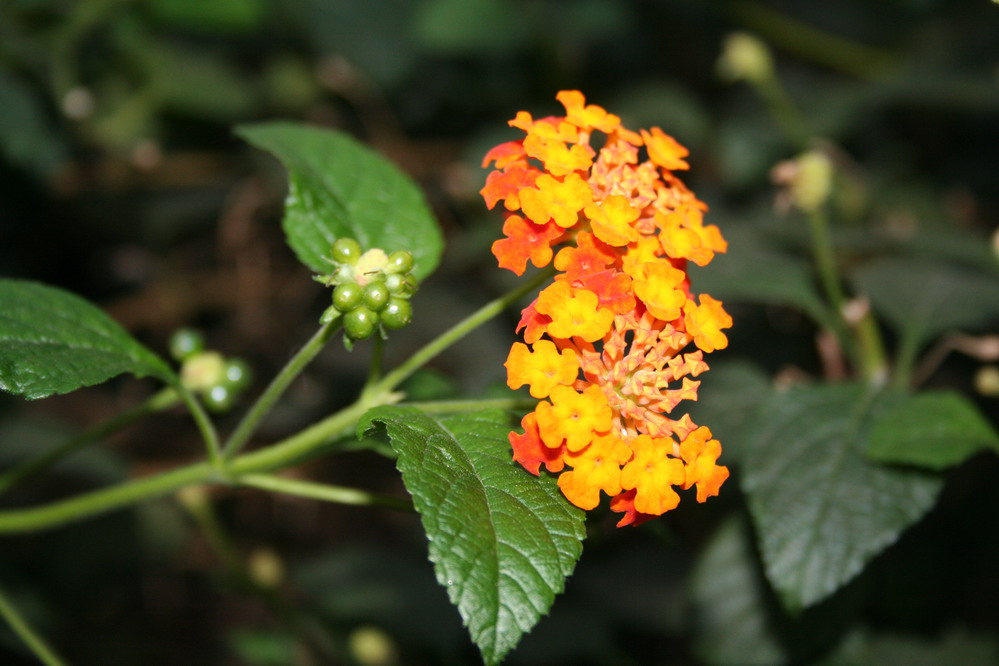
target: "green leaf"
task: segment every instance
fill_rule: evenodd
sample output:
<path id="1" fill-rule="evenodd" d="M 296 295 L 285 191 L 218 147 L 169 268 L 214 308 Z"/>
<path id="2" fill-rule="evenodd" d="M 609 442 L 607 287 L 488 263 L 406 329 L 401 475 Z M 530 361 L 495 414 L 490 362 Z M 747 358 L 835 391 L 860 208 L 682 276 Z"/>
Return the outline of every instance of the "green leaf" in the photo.
<path id="1" fill-rule="evenodd" d="M 951 391 L 934 391 L 915 395 L 886 411 L 874 426 L 868 445 L 868 453 L 871 458 L 885 463 L 906 464 L 941 470 L 958 464 L 983 449 L 999 450 L 999 436 L 971 402 L 959 394 Z"/>
<path id="2" fill-rule="evenodd" d="M 413 181 L 387 160 L 343 133 L 286 122 L 239 125 L 237 133 L 254 146 L 270 152 L 280 159 L 289 172 L 289 188 L 283 225 L 289 244 L 302 262 L 318 273 L 329 273 L 330 265 L 322 258 L 330 256 L 330 248 L 335 239 L 346 236 L 355 238 L 364 250 L 379 247 L 390 253 L 402 249 L 411 251 L 415 259 L 414 275 L 421 281 L 437 267 L 443 244 L 441 232 L 419 189 Z"/>
<path id="3" fill-rule="evenodd" d="M 510 428 L 506 414 L 493 410 L 435 418 L 411 407 L 384 406 L 370 410 L 362 418 L 357 431 L 363 435 L 377 422 L 383 423 L 399 456 L 397 464 L 423 523 L 438 581 L 445 586 L 487 664 L 498 663 L 549 609 L 582 552 L 583 512 L 566 502 L 551 477 L 533 477 L 512 463 L 507 437 Z"/>
<path id="4" fill-rule="evenodd" d="M 13 164 L 29 169 L 37 176 L 49 176 L 64 158 L 66 151 L 58 132 L 48 120 L 43 103 L 30 87 L 5 69 L 0 69 L 0 122 L 0 156 Z"/>
<path id="5" fill-rule="evenodd" d="M 688 410 L 692 418 L 697 424 L 709 427 L 714 435 L 721 441 L 723 448 L 722 464 L 737 460 L 743 455 L 742 444 L 748 432 L 747 428 L 757 414 L 760 404 L 767 399 L 771 391 L 771 382 L 762 369 L 752 363 L 743 361 L 712 362 L 710 371 L 704 375 L 698 393 L 698 401 L 690 406 Z"/>
<path id="6" fill-rule="evenodd" d="M 870 461 L 866 456 L 872 429 L 884 413 L 905 397 L 890 392 L 874 396 L 862 385 L 838 385 L 797 388 L 772 396 L 759 408 L 757 421 L 747 425 L 740 458 L 742 483 L 756 528 L 767 576 L 790 611 L 807 607 L 827 597 L 860 572 L 871 558 L 893 543 L 903 531 L 933 506 L 942 482 L 939 477 L 918 470 L 885 466 Z"/>
<path id="7" fill-rule="evenodd" d="M 787 655 L 775 631 L 767 602 L 767 588 L 757 565 L 745 520 L 733 516 L 724 523 L 711 538 L 695 567 L 691 579 L 691 591 L 693 599 L 693 645 L 698 657 L 706 664 L 781 664 L 787 662 Z"/>
<path id="8" fill-rule="evenodd" d="M 856 288 L 870 298 L 876 312 L 886 318 L 903 337 L 912 338 L 919 344 L 948 329 L 978 326 L 999 315 L 999 277 L 980 271 L 970 270 L 934 259 L 907 257 L 884 258 L 868 264 L 854 272 L 853 278 Z"/>
<path id="9" fill-rule="evenodd" d="M 828 325 L 831 317 L 813 284 L 813 274 L 807 262 L 770 247 L 759 229 L 751 227 L 733 227 L 723 230 L 729 246 L 727 253 L 717 255 L 708 267 L 702 268 L 691 266 L 691 281 L 695 291 L 707 293 L 724 301 L 735 300 L 796 307 L 807 313 L 818 323 Z"/>
<path id="10" fill-rule="evenodd" d="M 34 399 L 71 391 L 81 387 L 99 383 L 126 371 L 140 377 L 150 375 L 171 382 L 175 376 L 162 360 L 135 340 L 105 313 L 84 299 L 63 290 L 32 282 L 2 279 L 0 283 L 0 389 Z"/>

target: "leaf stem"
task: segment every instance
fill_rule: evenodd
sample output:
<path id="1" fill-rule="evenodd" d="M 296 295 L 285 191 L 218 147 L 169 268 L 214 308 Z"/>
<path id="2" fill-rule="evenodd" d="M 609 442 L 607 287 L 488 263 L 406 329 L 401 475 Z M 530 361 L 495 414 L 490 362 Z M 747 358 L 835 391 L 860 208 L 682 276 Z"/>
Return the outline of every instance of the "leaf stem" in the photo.
<path id="1" fill-rule="evenodd" d="M 554 275 L 554 269 L 550 268 L 540 272 L 525 283 L 488 303 L 446 331 L 417 351 L 408 359 L 389 373 L 372 388 L 371 395 L 379 395 L 391 390 L 397 386 L 423 365 L 476 328 L 501 312 L 510 305 L 548 280 Z"/>
<path id="2" fill-rule="evenodd" d="M 27 478 L 43 471 L 70 454 L 90 444 L 100 440 L 122 429 L 148 415 L 178 404 L 179 398 L 176 391 L 169 387 L 156 393 L 141 404 L 134 407 L 69 439 L 52 450 L 22 463 L 0 474 L 0 494 Z"/>
<path id="3" fill-rule="evenodd" d="M 224 459 L 222 458 L 218 435 L 213 423 L 196 397 L 179 380 L 174 383 L 173 387 L 190 412 L 200 432 L 205 443 L 209 459 L 214 468 L 220 471 L 224 470 Z"/>
<path id="4" fill-rule="evenodd" d="M 62 666 L 66 664 L 20 614 L 17 609 L 7 597 L 2 588 L 0 588 L 0 614 L 7 622 L 15 633 L 24 643 L 38 660 L 47 666 Z"/>
<path id="5" fill-rule="evenodd" d="M 531 410 L 536 406 L 538 401 L 533 398 L 515 398 L 477 399 L 465 400 L 405 402 L 401 406 L 414 407 L 426 413 L 451 413 L 475 411 L 486 409 L 517 410 Z"/>
<path id="6" fill-rule="evenodd" d="M 226 443 L 223 452 L 224 459 L 228 461 L 239 452 L 274 405 L 291 383 L 315 357 L 339 328 L 343 318 L 339 317 L 323 325 L 287 363 L 258 398 L 242 419 Z"/>
<path id="7" fill-rule="evenodd" d="M 241 484 L 257 488 L 318 500 L 358 506 L 376 506 L 404 510 L 412 510 L 412 503 L 405 500 L 376 494 L 356 489 L 318 483 L 266 474 L 249 474 L 242 476 L 239 480 Z"/>

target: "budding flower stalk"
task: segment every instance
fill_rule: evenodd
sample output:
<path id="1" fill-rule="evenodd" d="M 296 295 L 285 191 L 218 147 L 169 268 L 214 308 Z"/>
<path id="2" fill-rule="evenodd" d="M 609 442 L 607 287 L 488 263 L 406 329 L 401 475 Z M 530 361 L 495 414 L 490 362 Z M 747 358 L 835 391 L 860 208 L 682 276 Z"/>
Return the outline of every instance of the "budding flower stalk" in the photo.
<path id="1" fill-rule="evenodd" d="M 341 316 L 345 335 L 344 341 L 349 349 L 353 341 L 366 339 L 379 330 L 384 337 L 386 331 L 400 328 L 411 322 L 412 310 L 409 300 L 416 289 L 416 282 L 411 273 L 414 263 L 412 254 L 404 249 L 387 254 L 383 249 L 373 248 L 363 252 L 355 239 L 344 237 L 333 243 L 330 262 L 333 266 L 331 274 L 315 277 L 318 281 L 333 287 L 332 304 L 322 315 L 321 323 L 326 324 Z"/>

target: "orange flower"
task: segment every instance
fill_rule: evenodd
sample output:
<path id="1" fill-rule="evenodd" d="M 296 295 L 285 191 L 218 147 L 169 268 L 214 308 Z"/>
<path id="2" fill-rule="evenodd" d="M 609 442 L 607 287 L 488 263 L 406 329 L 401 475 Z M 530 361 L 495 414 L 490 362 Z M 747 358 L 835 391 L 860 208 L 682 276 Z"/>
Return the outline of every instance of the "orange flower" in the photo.
<path id="1" fill-rule="evenodd" d="M 512 389 L 517 389 L 526 384 L 530 386 L 530 395 L 535 398 L 546 398 L 556 385 L 573 385 L 579 370 L 579 362 L 576 356 L 568 349 L 559 352 L 550 340 L 539 340 L 530 352 L 527 346 L 521 343 L 514 343 L 505 365 L 508 370 L 508 386 Z"/>
<path id="2" fill-rule="evenodd" d="M 508 238 L 495 241 L 492 246 L 492 252 L 497 259 L 500 267 L 506 268 L 518 275 L 523 274 L 528 259 L 538 268 L 545 266 L 551 261 L 553 253 L 551 246 L 553 242 L 563 234 L 562 230 L 552 222 L 540 225 L 527 221 L 516 215 L 509 215 L 504 223 L 503 232 Z"/>
<path id="3" fill-rule="evenodd" d="M 611 421 L 611 411 L 603 394 L 597 386 L 590 386 L 580 393 L 569 387 L 560 385 L 553 388 L 550 395 L 552 403 L 541 401 L 536 408 L 537 422 L 541 438 L 546 446 L 554 448 L 559 446 L 564 442 L 569 452 L 579 451 L 588 445 L 596 433 L 605 433 L 609 430 Z"/>
<path id="4" fill-rule="evenodd" d="M 685 401 L 697 400 L 701 374 L 709 370 L 703 354 L 728 346 L 723 331 L 733 323 L 718 300 L 694 292 L 686 269 L 688 261 L 704 267 L 727 246 L 718 227 L 702 224 L 706 207 L 672 171 L 687 169 L 687 149 L 659 128 L 634 132 L 623 127 L 619 117 L 587 102 L 580 91 L 562 91 L 557 96 L 567 115 L 537 119 L 522 111 L 509 124 L 525 133 L 523 140 L 503 143 L 487 153 L 483 166 L 496 165 L 481 192 L 490 209 L 502 200 L 507 211 L 503 234 L 492 246 L 500 266 L 522 275 L 529 261 L 539 268 L 553 262 L 558 275 L 523 311 L 516 330 L 525 340 L 513 344 L 506 362 L 508 386 L 516 388 L 526 385 L 539 404 L 521 420 L 522 432 L 509 434 L 514 460 L 536 476 L 544 464 L 570 503 L 588 510 L 598 506 L 602 492 L 611 496 L 611 510 L 624 514 L 617 525 L 636 525 L 676 507 L 680 499 L 676 489 L 696 489 L 697 502 L 717 494 L 729 471 L 717 464 L 722 445 L 678 408 Z M 589 144 L 596 133 L 603 133 L 598 152 Z"/>

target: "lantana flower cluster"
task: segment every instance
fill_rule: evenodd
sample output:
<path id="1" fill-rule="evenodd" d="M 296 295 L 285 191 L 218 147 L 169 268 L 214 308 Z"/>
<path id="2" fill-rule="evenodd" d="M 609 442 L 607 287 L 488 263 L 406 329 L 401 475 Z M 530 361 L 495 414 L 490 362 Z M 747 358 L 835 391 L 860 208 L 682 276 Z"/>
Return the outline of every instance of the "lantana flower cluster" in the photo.
<path id="1" fill-rule="evenodd" d="M 606 492 L 612 510 L 624 514 L 617 525 L 636 524 L 675 508 L 681 499 L 675 489 L 695 489 L 699 503 L 716 494 L 730 472 L 717 463 L 722 448 L 707 427 L 695 425 L 688 414 L 676 414 L 681 401 L 697 399 L 700 375 L 708 369 L 703 355 L 728 346 L 723 330 L 733 323 L 720 302 L 707 294 L 693 295 L 686 269 L 689 261 L 703 267 L 727 247 L 718 227 L 702 223 L 706 208 L 673 172 L 687 169 L 687 150 L 658 127 L 636 133 L 622 126 L 620 118 L 595 105 L 587 105 L 580 91 L 561 91 L 556 97 L 566 109 L 566 116 L 535 119 L 522 110 L 509 124 L 525 132 L 525 138 L 500 144 L 487 153 L 482 166 L 496 165 L 481 192 L 490 210 L 502 201 L 505 210 L 504 237 L 491 246 L 500 266 L 522 275 L 528 262 L 541 269 L 554 261 L 555 278 L 524 311 L 517 328 L 524 341 L 513 343 L 506 364 L 510 388 L 527 387 L 539 404 L 521 420 L 522 431 L 509 434 L 515 461 L 537 476 L 542 466 L 558 475 L 558 485 L 570 502 L 587 511 L 596 507 Z"/>

